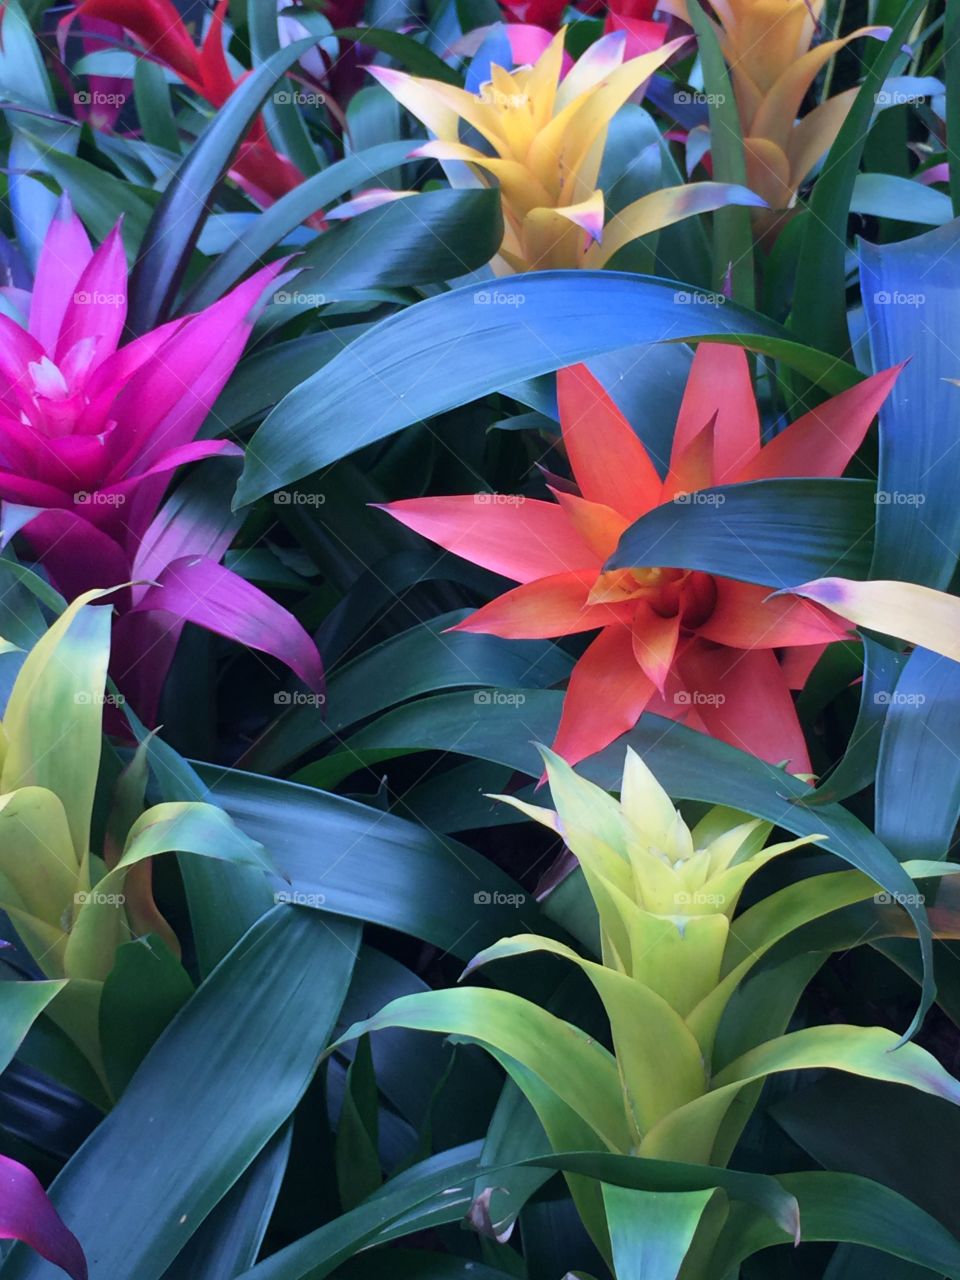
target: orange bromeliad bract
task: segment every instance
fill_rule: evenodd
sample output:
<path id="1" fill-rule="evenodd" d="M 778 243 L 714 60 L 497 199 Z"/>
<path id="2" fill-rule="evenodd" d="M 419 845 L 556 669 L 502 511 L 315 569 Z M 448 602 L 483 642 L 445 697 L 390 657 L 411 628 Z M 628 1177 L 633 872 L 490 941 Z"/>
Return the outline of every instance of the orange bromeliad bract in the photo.
<path id="1" fill-rule="evenodd" d="M 746 355 L 740 348 L 703 343 L 695 356 L 679 415 L 666 477 L 662 478 L 642 442 L 607 393 L 583 365 L 557 374 L 562 436 L 578 492 L 552 490 L 556 502 L 522 498 L 509 504 L 477 502 L 477 494 L 396 501 L 385 507 L 396 519 L 442 546 L 520 584 L 470 615 L 454 629 L 520 639 L 550 638 L 600 630 L 573 668 L 554 748 L 572 764 L 592 755 L 632 728 L 648 708 L 775 763 L 787 761 L 791 772 L 809 772 L 809 760 L 790 690 L 801 685 L 823 646 L 846 635 L 849 626 L 817 605 L 788 595 L 772 598 L 769 588 L 678 567 L 606 570 L 624 530 L 653 508 L 715 485 L 783 477 L 832 477 L 843 473 L 900 370 L 881 372 L 804 415 L 764 445 Z"/>

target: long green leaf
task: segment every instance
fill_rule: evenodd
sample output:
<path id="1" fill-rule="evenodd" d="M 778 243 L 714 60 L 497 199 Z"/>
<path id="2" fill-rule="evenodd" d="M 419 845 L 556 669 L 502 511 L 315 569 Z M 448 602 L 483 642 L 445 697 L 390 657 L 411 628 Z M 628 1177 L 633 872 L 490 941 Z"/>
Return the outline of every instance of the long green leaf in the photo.
<path id="1" fill-rule="evenodd" d="M 814 576 L 830 576 L 823 566 L 845 564 L 844 576 L 860 578 L 868 573 L 872 548 L 871 537 L 875 510 L 873 486 L 867 481 L 773 479 L 701 490 L 656 507 L 625 531 L 608 567 L 614 568 L 671 565 L 709 572 L 777 588 L 804 580 L 805 567 L 820 566 Z"/>
<path id="2" fill-rule="evenodd" d="M 279 907 L 250 931 L 180 1012 L 148 1055 L 120 1101 L 55 1180 L 50 1194 L 60 1213 L 77 1228 L 90 1262 L 90 1280 L 116 1280 L 121 1276 L 158 1280 L 203 1221 L 290 1115 L 308 1085 L 337 1016 L 351 974 L 357 943 L 357 929 L 310 913 Z M 3 1280 L 49 1280 L 49 1267 L 17 1248 L 0 1270 Z M 238 991 L 243 993 L 242 1016 L 238 1016 Z"/>
<path id="3" fill-rule="evenodd" d="M 303 182 L 257 216 L 230 247 L 218 257 L 193 288 L 183 305 L 183 311 L 195 311 L 209 305 L 240 280 L 247 271 L 261 264 L 266 254 L 313 213 L 326 207 L 356 186 L 370 182 L 405 158 L 411 148 L 408 141 L 382 144 L 349 156 Z"/>
<path id="4" fill-rule="evenodd" d="M 372 328 L 280 402 L 253 438 L 236 500 L 240 505 L 315 471 L 361 447 L 383 439 L 405 427 L 523 380 L 618 348 L 668 339 L 678 341 L 708 335 L 740 335 L 752 347 L 763 348 L 768 340 L 783 342 L 790 334 L 744 308 L 699 301 L 697 293 L 672 282 L 614 272 L 543 272 L 513 277 L 506 283 L 468 286 L 422 302 Z"/>
<path id="5" fill-rule="evenodd" d="M 142 334 L 170 316 L 180 284 L 210 207 L 210 193 L 226 172 L 246 132 L 277 80 L 317 41 L 311 38 L 298 41 L 275 53 L 253 71 L 233 93 L 189 153 L 166 188 L 148 226 L 131 280 L 128 323 L 134 334 Z"/>
<path id="6" fill-rule="evenodd" d="M 864 145 L 876 105 L 876 97 L 899 57 L 927 0 L 907 0 L 891 33 L 867 70 L 863 83 L 825 161 L 810 198 L 810 216 L 805 221 L 796 278 L 790 326 L 802 341 L 815 341 L 824 349 L 846 358 L 850 345 L 846 313 L 845 259 L 847 222 Z"/>

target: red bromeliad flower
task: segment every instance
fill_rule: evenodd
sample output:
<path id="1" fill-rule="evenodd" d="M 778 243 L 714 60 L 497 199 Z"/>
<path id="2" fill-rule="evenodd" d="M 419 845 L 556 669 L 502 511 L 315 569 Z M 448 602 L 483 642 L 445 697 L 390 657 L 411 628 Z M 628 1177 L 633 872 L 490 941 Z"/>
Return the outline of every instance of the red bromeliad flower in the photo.
<path id="1" fill-rule="evenodd" d="M 240 81 L 235 79 L 225 56 L 223 31 L 229 0 L 218 0 L 202 45 L 197 48 L 172 0 L 82 0 L 74 14 L 81 19 L 95 19 L 117 24 L 137 40 L 152 59 L 170 68 L 186 84 L 214 107 L 223 107 Z M 231 176 L 246 192 L 263 205 L 271 204 L 303 181 L 303 175 L 294 163 L 276 151 L 269 140 L 264 122 L 258 117 L 240 148 L 231 170 Z M 315 217 L 310 224 L 322 225 Z"/>
<path id="2" fill-rule="evenodd" d="M 322 684 L 320 660 L 313 642 L 293 616 L 252 585 L 220 564 L 234 529 L 215 512 L 205 518 L 160 506 L 173 473 L 182 465 L 212 456 L 240 456 L 239 446 L 224 440 L 195 439 L 242 353 L 261 301 L 284 264 L 267 266 L 203 312 L 169 322 L 121 346 L 126 314 L 127 268 L 118 226 L 95 252 L 82 225 L 64 199 L 45 238 L 32 294 L 6 291 L 8 303 L 24 306 L 23 324 L 0 314 L 0 484 L 4 539 L 19 531 L 58 589 L 70 600 L 90 589 L 132 584 L 114 598 L 119 615 L 113 653 L 115 676 L 143 718 L 152 720 L 164 675 L 186 620 L 281 658 L 314 689 Z"/>
<path id="3" fill-rule="evenodd" d="M 662 480 L 646 449 L 610 397 L 583 365 L 557 374 L 562 435 L 578 493 L 552 489 L 556 502 L 522 499 L 512 503 L 477 502 L 477 495 L 404 500 L 385 507 L 399 521 L 449 550 L 521 584 L 474 613 L 453 629 L 519 639 L 542 639 L 600 630 L 572 670 L 554 749 L 574 765 L 634 727 L 645 709 L 668 716 L 774 763 L 788 760 L 792 772 L 809 772 L 810 764 L 790 690 L 801 686 L 823 646 L 848 634 L 848 626 L 825 610 L 795 597 L 771 597 L 769 588 L 673 566 L 607 571 L 605 567 L 626 528 L 654 507 L 713 485 L 773 478 L 840 476 L 853 455 L 900 370 L 883 371 L 806 414 L 764 446 L 746 355 L 738 348 L 702 343 L 693 362 L 674 437 L 668 473 Z"/>

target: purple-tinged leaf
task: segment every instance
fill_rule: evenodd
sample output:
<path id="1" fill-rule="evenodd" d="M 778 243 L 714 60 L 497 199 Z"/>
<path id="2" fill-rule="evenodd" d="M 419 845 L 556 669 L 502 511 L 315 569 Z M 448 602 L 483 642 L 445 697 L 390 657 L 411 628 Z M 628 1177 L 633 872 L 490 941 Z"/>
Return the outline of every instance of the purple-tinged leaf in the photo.
<path id="1" fill-rule="evenodd" d="M 28 1168 L 0 1154 L 0 1238 L 24 1242 L 44 1258 L 58 1267 L 75 1280 L 87 1280 L 88 1272 L 86 1260 L 79 1242 L 58 1215 L 37 1178 Z"/>

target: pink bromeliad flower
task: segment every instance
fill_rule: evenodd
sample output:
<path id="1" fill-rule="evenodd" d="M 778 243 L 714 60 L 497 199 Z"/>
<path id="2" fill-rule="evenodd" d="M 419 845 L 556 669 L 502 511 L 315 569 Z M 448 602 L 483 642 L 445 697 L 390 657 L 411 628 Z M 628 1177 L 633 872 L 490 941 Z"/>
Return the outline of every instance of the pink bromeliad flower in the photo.
<path id="1" fill-rule="evenodd" d="M 153 720 L 162 681 L 187 620 L 281 659 L 313 689 L 322 685 L 321 661 L 313 642 L 293 616 L 264 593 L 220 564 L 233 531 L 223 519 L 182 518 L 160 504 L 174 472 L 182 465 L 215 456 L 241 455 L 240 447 L 226 440 L 196 440 L 197 433 L 241 356 L 263 297 L 283 265 L 265 267 L 203 312 L 172 321 L 124 344 L 128 271 L 118 225 L 96 251 L 65 199 L 47 232 L 31 295 L 7 293 L 7 302 L 23 306 L 22 323 L 0 314 L 0 493 L 4 540 L 18 532 L 57 588 L 69 599 L 91 588 L 130 584 L 115 596 L 118 613 L 113 674 L 142 717 Z"/>

